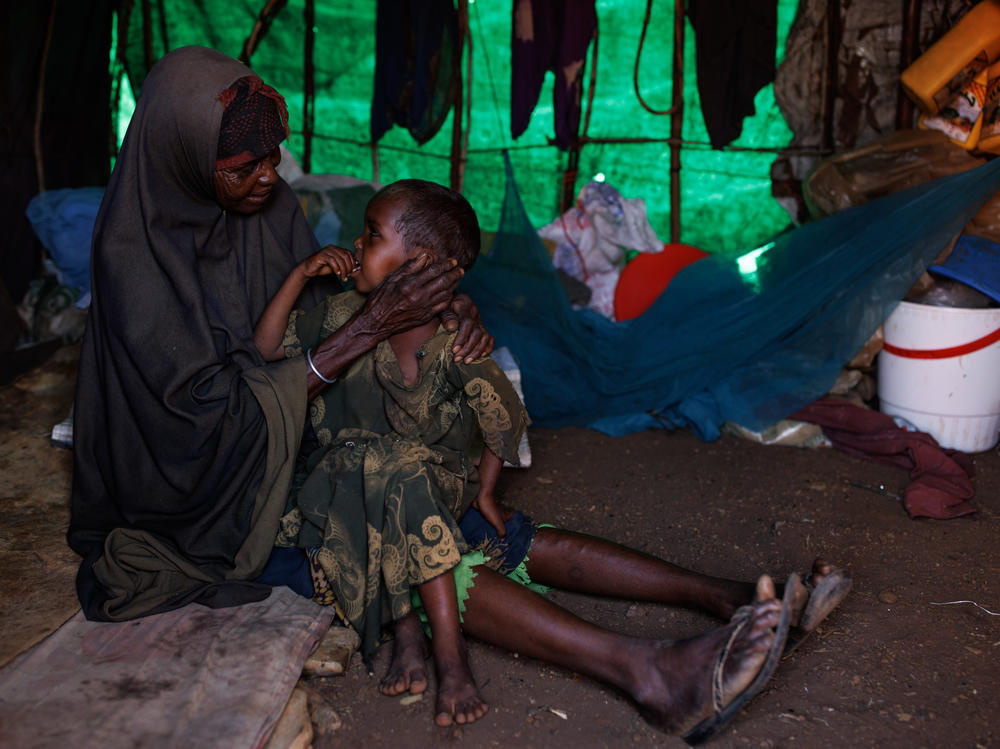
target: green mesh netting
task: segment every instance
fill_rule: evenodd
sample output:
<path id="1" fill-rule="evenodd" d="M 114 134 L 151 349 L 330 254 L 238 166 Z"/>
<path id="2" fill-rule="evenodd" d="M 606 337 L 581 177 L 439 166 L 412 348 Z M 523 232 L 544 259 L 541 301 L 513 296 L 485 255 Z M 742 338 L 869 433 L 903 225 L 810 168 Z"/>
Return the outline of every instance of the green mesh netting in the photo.
<path id="1" fill-rule="evenodd" d="M 712 251 L 754 247 L 788 225 L 788 216 L 772 197 L 769 172 L 774 153 L 735 148 L 780 149 L 792 139 L 769 86 L 756 95 L 756 115 L 747 118 L 734 150 L 710 149 L 697 91 L 694 32 L 688 24 L 685 44 L 684 139 L 700 145 L 686 146 L 682 154 L 681 241 Z M 469 4 L 473 52 L 472 75 L 466 90 L 471 99 L 470 149 L 463 190 L 479 214 L 485 229 L 497 227 L 504 193 L 503 148 L 509 148 L 528 217 L 537 228 L 557 217 L 567 155 L 546 143 L 552 132 L 552 74 L 547 79 L 527 132 L 513 142 L 509 133 L 511 2 L 480 2 Z M 374 178 L 373 157 L 368 139 L 374 68 L 375 0 L 317 0 L 315 11 L 315 97 L 311 171 Z M 595 97 L 587 135 L 596 138 L 667 138 L 671 118 L 646 113 L 634 94 L 633 71 L 646 4 L 641 0 L 603 0 L 598 4 L 599 36 Z M 135 4 L 124 35 L 127 67 L 137 94 L 146 71 L 147 43 L 154 61 L 169 49 L 189 44 L 208 45 L 237 58 L 264 2 L 225 0 L 162 0 L 150 4 L 146 35 L 140 3 Z M 665 142 L 584 146 L 579 158 L 577 188 L 599 173 L 627 198 L 644 198 L 651 224 L 661 239 L 669 239 L 669 149 Z M 279 13 L 251 59 L 252 68 L 287 97 L 293 133 L 288 146 L 299 156 L 303 150 L 304 0 L 290 0 Z M 448 184 L 452 133 L 450 115 L 438 135 L 419 148 L 403 129 L 395 127 L 378 143 L 379 180 L 384 183 L 407 177 L 420 177 Z M 673 49 L 673 2 L 655 2 L 642 56 L 640 84 L 644 99 L 654 108 L 667 109 L 671 100 L 670 72 Z M 778 0 L 778 60 L 797 5 L 796 0 Z M 130 113 L 127 86 L 121 99 L 125 116 Z"/>
<path id="2" fill-rule="evenodd" d="M 827 394 L 845 363 L 864 345 L 942 248 L 1000 187 L 1000 159 L 972 170 L 931 181 L 803 225 L 750 252 L 720 251 L 684 267 L 641 317 L 615 323 L 589 309 L 572 309 L 548 256 L 525 214 L 511 170 L 501 229 L 489 252 L 481 256 L 460 285 L 475 301 L 488 328 L 519 362 L 526 406 L 536 427 L 588 426 L 616 435 L 653 428 L 690 428 L 703 440 L 717 439 L 726 420 L 759 432 Z"/>

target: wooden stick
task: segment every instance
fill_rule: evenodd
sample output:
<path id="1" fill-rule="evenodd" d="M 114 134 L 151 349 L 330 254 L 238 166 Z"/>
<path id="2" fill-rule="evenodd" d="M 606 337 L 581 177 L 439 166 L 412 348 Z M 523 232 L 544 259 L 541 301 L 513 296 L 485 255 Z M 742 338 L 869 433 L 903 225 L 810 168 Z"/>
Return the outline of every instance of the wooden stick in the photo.
<path id="1" fill-rule="evenodd" d="M 260 42 L 266 34 L 277 13 L 281 11 L 286 4 L 288 0 L 266 0 L 265 6 L 260 12 L 251 32 L 245 41 L 239 59 L 245 65 L 250 65 L 250 59 Z"/>
<path id="2" fill-rule="evenodd" d="M 144 76 L 148 74 L 153 65 L 152 28 L 150 0 L 142 0 L 142 18 L 143 22 L 142 27 L 143 33 L 144 51 L 145 71 Z"/>
<path id="3" fill-rule="evenodd" d="M 36 107 L 33 135 L 38 191 L 41 192 L 45 190 L 44 157 L 42 146 L 41 129 L 44 107 L 45 80 L 46 76 L 47 61 L 50 49 L 55 17 L 56 0 L 51 0 L 49 17 L 40 66 L 37 90 Z"/>
<path id="4" fill-rule="evenodd" d="M 450 174 L 449 181 L 451 189 L 461 193 L 464 174 L 463 119 L 464 86 L 462 77 L 459 71 L 457 87 L 453 103 L 453 121 L 450 164 Z M 458 50 L 455 60 L 460 69 L 465 40 L 468 35 L 468 0 L 459 0 L 457 11 L 459 32 L 458 39 Z"/>
<path id="5" fill-rule="evenodd" d="M 680 219 L 681 201 L 681 188 L 680 179 L 681 163 L 680 156 L 683 131 L 684 55 L 685 17 L 684 3 L 676 0 L 674 20 L 674 48 L 672 72 L 672 89 L 670 159 L 670 237 L 672 243 L 679 243 L 681 239 L 681 223 Z"/>
<path id="6" fill-rule="evenodd" d="M 900 46 L 900 61 L 899 68 L 900 74 L 913 63 L 919 55 L 919 34 L 921 23 L 921 0 L 902 0 L 902 28 Z M 914 105 L 912 101 L 905 93 L 901 85 L 897 85 L 897 102 L 895 124 L 897 130 L 914 128 Z"/>
<path id="7" fill-rule="evenodd" d="M 305 172 L 310 174 L 311 168 L 312 137 L 314 128 L 314 99 L 315 77 L 314 55 L 315 35 L 315 0 L 305 0 L 304 9 L 305 34 L 304 57 L 303 134 L 304 140 L 302 165 Z"/>
<path id="8" fill-rule="evenodd" d="M 842 38 L 842 25 L 840 0 L 827 0 L 826 17 L 826 63 L 823 70 L 823 103 L 822 136 L 821 141 L 824 148 L 832 150 L 836 146 L 834 128 L 836 102 L 839 90 L 839 54 Z"/>

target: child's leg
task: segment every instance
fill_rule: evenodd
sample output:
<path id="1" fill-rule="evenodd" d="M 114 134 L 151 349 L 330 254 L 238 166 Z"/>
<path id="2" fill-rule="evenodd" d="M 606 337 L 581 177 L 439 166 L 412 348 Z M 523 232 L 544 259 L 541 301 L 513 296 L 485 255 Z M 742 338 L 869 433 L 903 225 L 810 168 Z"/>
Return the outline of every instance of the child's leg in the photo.
<path id="1" fill-rule="evenodd" d="M 480 568 L 464 612 L 464 629 L 471 636 L 527 656 L 555 664 L 621 688 L 639 704 L 644 717 L 656 727 L 668 731 L 684 730 L 713 712 L 713 685 L 722 687 L 720 697 L 726 704 L 758 675 L 774 643 L 782 605 L 775 599 L 773 582 L 764 575 L 755 587 L 757 599 L 745 627 L 731 623 L 692 639 L 658 641 L 631 637 L 607 630 L 583 620 L 533 592 L 488 569 Z M 712 670 L 722 663 L 721 680 Z"/>
<path id="2" fill-rule="evenodd" d="M 607 595 L 626 599 L 692 606 L 728 619 L 737 608 L 753 600 L 755 585 L 751 583 L 706 575 L 689 570 L 655 557 L 604 539 L 550 527 L 542 527 L 534 535 L 526 562 L 527 571 L 533 581 L 552 587 L 598 595 Z M 809 580 L 814 586 L 826 575 L 834 571 L 832 566 L 820 559 L 815 559 Z M 806 594 L 804 588 L 792 606 L 796 611 L 804 607 Z M 783 596 L 783 586 L 777 585 L 777 596 Z"/>
<path id="3" fill-rule="evenodd" d="M 428 655 L 427 639 L 416 611 L 411 612 L 393 623 L 394 635 L 392 657 L 388 672 L 381 682 L 379 688 L 382 694 L 389 696 L 395 696 L 408 691 L 412 694 L 421 694 L 427 689 L 428 677 L 425 662 Z"/>
<path id="4" fill-rule="evenodd" d="M 652 556 L 600 538 L 546 526 L 539 528 L 521 512 L 515 512 L 507 521 L 507 535 L 501 542 L 492 527 L 474 508 L 470 508 L 459 524 L 464 537 L 473 548 L 485 549 L 494 562 L 490 566 L 505 574 L 516 569 L 523 559 L 524 570 L 533 582 L 544 586 L 598 595 L 607 595 L 626 599 L 695 606 L 728 619 L 738 607 L 752 601 L 755 584 L 702 575 Z"/>
<path id="5" fill-rule="evenodd" d="M 487 705 L 480 696 L 469 665 L 467 649 L 460 628 L 459 611 L 453 573 L 450 571 L 418 586 L 417 590 L 428 618 L 432 634 L 431 645 L 437 675 L 438 687 L 435 711 L 435 722 L 439 725 L 446 726 L 454 722 L 461 724 L 470 723 L 482 717 L 487 711 Z"/>
<path id="6" fill-rule="evenodd" d="M 693 606 L 727 618 L 740 606 L 752 601 L 755 584 L 704 575 L 675 565 L 658 558 L 604 539 L 550 527 L 542 527 L 534 536 L 526 562 L 526 568 L 533 581 L 561 589 L 622 598 Z"/>

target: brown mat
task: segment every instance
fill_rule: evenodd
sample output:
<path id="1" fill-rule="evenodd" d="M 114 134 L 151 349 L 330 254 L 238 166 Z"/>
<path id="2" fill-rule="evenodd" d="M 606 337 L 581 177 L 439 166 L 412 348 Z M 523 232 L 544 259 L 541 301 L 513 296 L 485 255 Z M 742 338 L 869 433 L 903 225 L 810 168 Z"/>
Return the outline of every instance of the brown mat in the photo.
<path id="1" fill-rule="evenodd" d="M 123 623 L 88 623 L 80 612 L 50 636 L 0 670 L 0 745 L 28 749 L 58 747 L 115 749 L 141 746 L 186 749 L 201 747 L 248 749 L 264 745 L 299 677 L 305 660 L 330 626 L 332 613 L 286 588 L 275 588 L 267 600 L 239 607 L 216 610 L 193 604 L 177 611 Z"/>

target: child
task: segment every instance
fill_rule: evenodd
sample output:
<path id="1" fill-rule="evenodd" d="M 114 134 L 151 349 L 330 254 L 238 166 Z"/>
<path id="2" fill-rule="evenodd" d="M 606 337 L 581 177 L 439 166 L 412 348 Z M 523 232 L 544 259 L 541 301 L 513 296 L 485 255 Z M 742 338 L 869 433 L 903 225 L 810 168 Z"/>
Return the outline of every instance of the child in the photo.
<path id="1" fill-rule="evenodd" d="M 472 582 L 468 570 L 485 559 L 479 552 L 470 553 L 456 522 L 472 505 L 504 538 L 504 522 L 493 495 L 502 460 L 517 462 L 517 445 L 529 421 L 514 390 L 497 365 L 488 357 L 474 363 L 455 363 L 451 354 L 454 335 L 439 329 L 437 317 L 391 337 L 361 357 L 311 404 L 311 423 L 320 446 L 310 453 L 306 474 L 293 494 L 277 543 L 307 547 L 346 616 L 362 634 L 362 656 L 371 658 L 383 624 L 392 621 L 397 631 L 420 626 L 410 602 L 410 586 L 417 590 L 432 631 L 432 651 L 438 678 L 436 721 L 441 725 L 471 722 L 485 714 L 486 707 L 473 680 L 461 634 L 456 574 L 462 595 Z M 475 212 L 462 196 L 435 183 L 406 179 L 380 190 L 367 205 L 363 235 L 355 241 L 356 257 L 341 248 L 327 247 L 295 268 L 267 308 L 254 333 L 258 347 L 267 359 L 306 354 L 346 321 L 387 276 L 411 258 L 424 254 L 453 259 L 466 270 L 478 255 L 480 236 Z M 331 273 L 354 280 L 356 290 L 333 296 L 309 313 L 289 313 L 308 278 Z M 410 675 L 390 672 L 381 689 L 387 694 L 422 691 L 427 684 L 409 683 Z M 412 635 L 395 639 L 413 644 Z"/>

